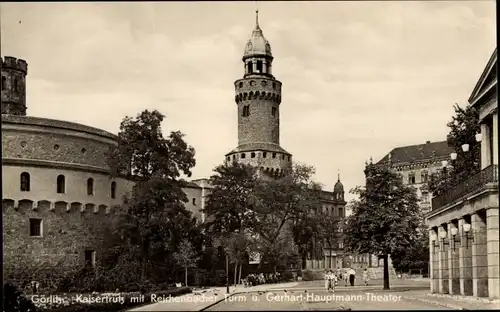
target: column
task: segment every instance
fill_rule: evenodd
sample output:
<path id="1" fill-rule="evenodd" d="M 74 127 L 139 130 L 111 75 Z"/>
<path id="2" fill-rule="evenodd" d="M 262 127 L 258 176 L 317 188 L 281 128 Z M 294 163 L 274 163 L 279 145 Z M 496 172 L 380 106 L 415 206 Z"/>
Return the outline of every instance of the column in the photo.
<path id="1" fill-rule="evenodd" d="M 440 233 L 447 230 L 441 225 L 438 230 L 439 250 L 438 254 L 439 268 L 438 277 L 439 275 L 439 281 L 438 285 L 439 293 L 448 294 L 449 290 L 449 285 L 448 280 L 449 276 L 448 267 L 448 261 L 447 257 L 448 253 L 447 247 L 450 245 L 441 237 Z"/>
<path id="2" fill-rule="evenodd" d="M 460 279 L 459 256 L 459 251 L 460 243 L 455 240 L 459 239 L 458 232 L 457 224 L 452 222 L 448 223 L 448 237 L 449 241 L 448 256 L 449 278 L 449 294 L 460 294 Z M 452 231 L 456 230 L 457 232 L 455 236 L 452 235 Z"/>
<path id="3" fill-rule="evenodd" d="M 267 73 L 267 64 L 268 64 L 266 60 L 264 60 L 263 63 L 263 73 Z"/>
<path id="4" fill-rule="evenodd" d="M 460 294 L 466 296 L 473 296 L 472 283 L 472 241 L 467 243 L 467 239 L 463 230 L 463 225 L 470 223 L 464 219 L 460 219 L 458 228 L 461 241 L 459 251 L 459 259 L 460 281 Z"/>
<path id="5" fill-rule="evenodd" d="M 490 155 L 490 141 L 489 143 L 490 137 L 490 131 L 488 125 L 482 122 L 480 126 L 481 130 L 482 137 L 481 144 L 481 170 L 487 167 L 491 164 Z"/>
<path id="6" fill-rule="evenodd" d="M 490 299 L 499 299 L 500 295 L 499 286 L 500 281 L 499 276 L 499 209 L 496 207 L 487 209 L 487 251 L 488 273 L 488 293 Z"/>
<path id="7" fill-rule="evenodd" d="M 493 126 L 492 124 L 493 130 L 493 136 L 492 134 L 493 142 L 493 147 L 494 149 L 498 149 L 498 112 L 494 112 L 492 117 L 493 121 Z M 498 165 L 498 153 L 499 152 L 495 151 L 493 153 L 493 164 Z"/>
<path id="8" fill-rule="evenodd" d="M 433 293 L 437 293 L 439 290 L 438 277 L 439 279 L 439 267 L 438 256 L 437 252 L 439 251 L 439 248 L 434 245 L 438 243 L 432 239 L 437 237 L 437 232 L 433 229 L 432 228 L 429 232 L 429 241 L 430 247 L 429 245 L 430 258 L 429 260 L 430 268 L 429 272 L 431 281 L 431 285 L 430 285 L 432 294 Z"/>
<path id="9" fill-rule="evenodd" d="M 487 232 L 485 216 L 478 213 L 476 213 L 471 216 L 471 229 L 473 237 L 472 248 L 472 262 L 473 284 L 473 295 L 479 297 L 488 297 L 488 270 L 487 247 L 487 241 L 486 232 Z"/>
<path id="10" fill-rule="evenodd" d="M 257 73 L 257 62 L 256 61 L 252 61 L 252 63 L 253 73 Z"/>

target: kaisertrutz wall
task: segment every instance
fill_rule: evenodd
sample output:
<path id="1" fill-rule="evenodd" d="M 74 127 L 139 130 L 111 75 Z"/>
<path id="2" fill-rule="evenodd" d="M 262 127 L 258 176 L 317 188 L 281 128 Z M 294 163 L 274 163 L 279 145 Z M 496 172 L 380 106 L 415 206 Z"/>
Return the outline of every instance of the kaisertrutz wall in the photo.
<path id="1" fill-rule="evenodd" d="M 4 268 L 7 278 L 12 278 L 22 283 L 37 280 L 41 287 L 56 287 L 59 280 L 69 271 L 77 269 L 85 262 L 85 250 L 95 251 L 95 260 L 99 261 L 103 253 L 103 246 L 115 214 L 114 207 L 122 202 L 122 197 L 131 190 L 134 183 L 122 178 L 111 179 L 106 161 L 106 154 L 110 146 L 116 143 L 116 137 L 108 132 L 83 125 L 62 121 L 22 116 L 2 115 L 2 205 L 4 221 Z M 30 219 L 41 219 L 41 236 L 30 236 Z M 58 176 L 64 176 L 64 190 L 58 192 Z"/>

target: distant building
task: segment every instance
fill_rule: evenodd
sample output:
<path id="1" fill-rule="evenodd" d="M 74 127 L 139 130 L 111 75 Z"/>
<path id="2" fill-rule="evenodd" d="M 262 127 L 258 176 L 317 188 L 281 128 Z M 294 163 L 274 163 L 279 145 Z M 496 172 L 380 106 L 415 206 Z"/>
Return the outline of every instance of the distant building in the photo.
<path id="1" fill-rule="evenodd" d="M 432 199 L 432 211 L 427 214 L 426 219 L 429 230 L 430 263 L 431 271 L 431 291 L 435 293 L 471 296 L 478 297 L 488 297 L 492 299 L 499 299 L 500 295 L 499 270 L 499 233 L 498 134 L 498 102 L 497 79 L 497 49 L 495 49 L 469 99 L 469 104 L 478 108 L 481 133 L 476 136 L 476 140 L 481 141 L 481 171 L 448 188 L 443 194 L 437 196 Z"/>
<path id="2" fill-rule="evenodd" d="M 423 213 L 430 211 L 431 205 L 430 200 L 432 195 L 425 186 L 429 179 L 432 173 L 440 172 L 442 170 L 441 161 L 449 159 L 453 149 L 449 147 L 446 141 L 432 142 L 428 141 L 424 144 L 414 145 L 395 148 L 374 165 L 388 167 L 399 174 L 402 178 L 404 184 L 413 186 L 416 190 L 419 201 L 419 205 Z"/>

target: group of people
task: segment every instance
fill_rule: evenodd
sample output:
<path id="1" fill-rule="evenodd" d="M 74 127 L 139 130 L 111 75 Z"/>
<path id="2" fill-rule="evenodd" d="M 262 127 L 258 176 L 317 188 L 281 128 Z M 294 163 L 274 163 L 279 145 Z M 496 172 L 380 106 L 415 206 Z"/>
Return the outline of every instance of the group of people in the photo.
<path id="1" fill-rule="evenodd" d="M 327 291 L 331 290 L 334 292 L 339 280 L 343 280 L 346 287 L 350 284 L 350 286 L 354 286 L 356 272 L 353 268 L 347 269 L 343 272 L 339 267 L 335 272 L 332 270 L 327 270 L 325 273 L 325 287 Z M 366 287 L 368 284 L 368 272 L 366 267 L 363 272 L 363 280 Z"/>
<path id="2" fill-rule="evenodd" d="M 281 277 L 281 273 L 277 272 L 275 273 L 271 273 L 263 274 L 265 273 L 256 274 L 252 273 L 248 275 L 245 279 L 242 279 L 242 283 L 245 287 L 249 287 L 258 285 L 263 284 L 268 284 L 281 282 L 282 278 Z"/>

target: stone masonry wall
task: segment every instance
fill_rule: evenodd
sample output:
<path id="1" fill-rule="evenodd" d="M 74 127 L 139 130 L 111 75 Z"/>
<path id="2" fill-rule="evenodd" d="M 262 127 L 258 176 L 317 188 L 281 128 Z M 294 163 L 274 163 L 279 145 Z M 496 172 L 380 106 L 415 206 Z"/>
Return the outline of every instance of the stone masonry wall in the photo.
<path id="1" fill-rule="evenodd" d="M 96 251 L 96 262 L 102 257 L 103 244 L 110 228 L 111 216 L 106 214 L 102 210 L 97 213 L 90 211 L 81 212 L 75 211 L 66 212 L 61 206 L 56 205 L 54 212 L 49 210 L 48 204 L 39 206 L 37 211 L 33 210 L 29 203 L 22 203 L 16 211 L 11 202 L 4 201 L 2 206 L 4 221 L 4 273 L 6 278 L 15 280 L 21 284 L 35 280 L 39 282 L 41 288 L 54 288 L 68 271 L 75 270 L 84 265 L 85 253 L 87 249 Z M 37 218 L 42 219 L 42 237 L 30 237 L 30 218 Z"/>
<path id="2" fill-rule="evenodd" d="M 239 145 L 252 142 L 266 142 L 279 144 L 279 105 L 281 101 L 281 83 L 277 80 L 261 78 L 250 78 L 235 81 L 236 93 L 236 101 L 238 105 L 238 141 Z M 248 105 L 249 106 L 250 116 L 243 116 L 243 108 Z M 276 110 L 275 115 L 272 115 L 273 106 Z"/>
<path id="3" fill-rule="evenodd" d="M 57 130 L 48 132 L 36 131 L 38 129 L 10 129 L 6 127 L 2 127 L 2 134 L 3 158 L 13 158 L 34 159 L 88 165 L 103 168 L 107 168 L 105 153 L 108 151 L 111 144 L 106 140 L 99 140 L 89 135 L 81 133 L 78 135 L 65 134 L 66 131 Z"/>

